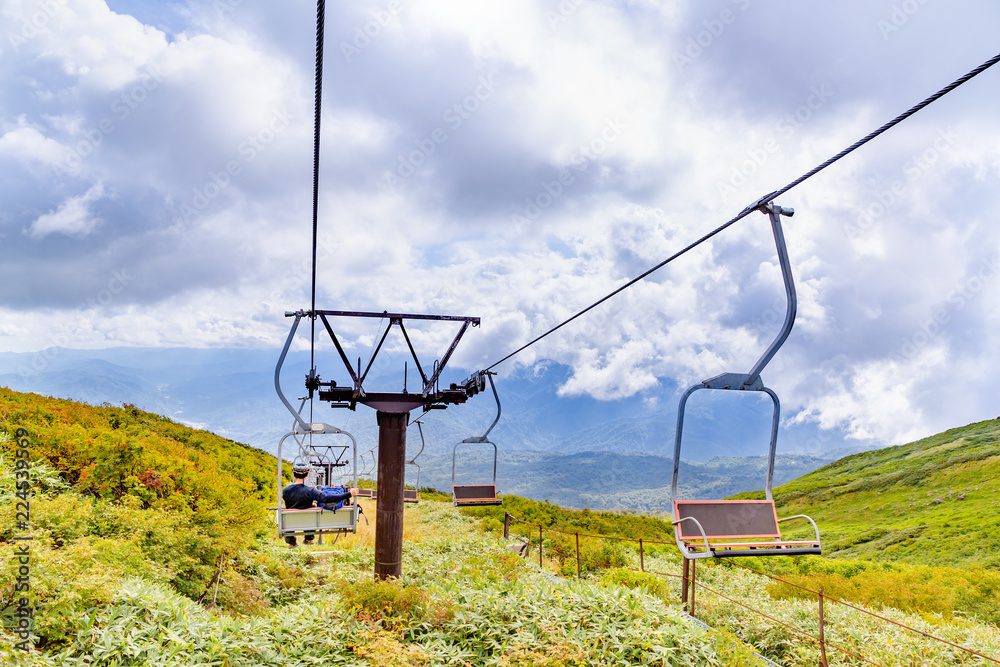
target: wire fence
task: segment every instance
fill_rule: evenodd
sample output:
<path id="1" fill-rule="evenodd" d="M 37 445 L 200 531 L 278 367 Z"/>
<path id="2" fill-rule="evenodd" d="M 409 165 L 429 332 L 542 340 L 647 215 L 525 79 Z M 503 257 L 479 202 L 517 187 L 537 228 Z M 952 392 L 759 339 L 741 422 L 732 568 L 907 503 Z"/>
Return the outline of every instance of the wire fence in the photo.
<path id="1" fill-rule="evenodd" d="M 660 541 L 572 532 L 528 524 L 505 511 L 504 538 L 510 538 L 512 521 L 523 524 L 532 537 L 515 536 L 527 541 L 528 546 L 537 546 L 538 566 L 544 567 L 545 545 L 545 531 L 572 538 L 572 550 L 568 552 L 550 541 L 550 552 L 562 561 L 568 558 L 576 562 L 576 577 L 582 580 L 585 565 L 588 572 L 596 568 L 616 568 L 679 580 L 681 584 L 681 601 L 691 617 L 696 617 L 696 590 L 701 589 L 783 627 L 816 644 L 820 653 L 820 665 L 827 667 L 826 649 L 831 649 L 876 667 L 884 666 L 832 641 L 826 635 L 826 608 L 828 604 L 843 606 L 870 617 L 880 623 L 892 625 L 999 666 L 1000 660 L 943 638 L 939 637 L 837 598 L 826 595 L 822 589 L 815 590 L 748 566 L 731 558 L 725 559 L 728 564 L 741 568 L 816 597 L 818 633 L 814 634 L 800 627 L 796 627 L 696 580 L 697 560 L 685 560 L 681 572 L 660 572 L 646 567 L 647 548 L 651 545 L 676 546 L 673 542 Z M 580 538 L 612 543 L 629 543 L 638 547 L 639 567 L 635 568 L 622 560 L 599 561 L 582 556 Z M 537 539 L 534 534 L 537 527 Z"/>

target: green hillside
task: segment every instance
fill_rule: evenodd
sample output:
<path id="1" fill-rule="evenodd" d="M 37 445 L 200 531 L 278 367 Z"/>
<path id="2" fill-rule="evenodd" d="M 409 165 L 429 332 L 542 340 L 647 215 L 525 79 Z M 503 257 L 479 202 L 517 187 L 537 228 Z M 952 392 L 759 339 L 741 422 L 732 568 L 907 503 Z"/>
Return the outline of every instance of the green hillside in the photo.
<path id="1" fill-rule="evenodd" d="M 351 664 L 355 665 L 531 665 L 561 667 L 592 664 L 757 665 L 748 647 L 784 665 L 817 665 L 818 650 L 791 631 L 706 592 L 699 595 L 699 617 L 718 630 L 706 630 L 690 622 L 678 605 L 680 558 L 670 541 L 671 523 L 655 517 L 563 509 L 551 504 L 508 496 L 505 507 L 458 511 L 433 493 L 406 509 L 403 577 L 397 581 L 372 583 L 374 522 L 335 544 L 290 550 L 276 536 L 267 507 L 275 501 L 274 458 L 262 452 L 130 407 L 94 406 L 0 390 L 0 664 L 122 666 Z M 888 560 L 887 550 L 865 553 L 855 535 L 872 528 L 846 517 L 839 524 L 822 516 L 855 496 L 887 497 L 912 469 L 925 471 L 926 490 L 946 496 L 957 471 L 973 470 L 991 485 L 961 481 L 967 498 L 932 503 L 928 517 L 946 507 L 969 511 L 978 492 L 997 494 L 989 470 L 997 429 L 993 422 L 960 429 L 910 446 L 852 457 L 824 469 L 812 485 L 797 481 L 778 490 L 784 513 L 800 507 L 817 517 L 828 540 L 855 541 L 834 559 L 814 557 L 743 560 L 922 629 L 995 656 L 1000 654 L 1000 574 L 994 569 L 961 569 L 857 560 L 867 554 Z M 845 608 L 828 617 L 827 636 L 886 665 L 973 665 L 981 662 Z M 700 582 L 794 627 L 813 622 L 816 601 L 724 561 L 699 565 Z M 20 539 L 30 534 L 30 603 L 34 611 L 34 651 L 20 651 L 15 633 Z M 30 525 L 19 525 L 18 512 L 18 427 L 30 431 Z M 535 543 L 529 560 L 514 557 L 500 536 L 504 509 L 524 519 L 514 530 Z M 582 579 L 577 579 L 575 532 L 647 541 L 642 561 L 634 542 L 588 537 L 581 542 Z M 846 489 L 823 508 L 823 476 Z M 537 525 L 546 526 L 543 566 L 537 563 Z M 835 656 L 830 665 L 856 664 L 853 659 Z M 993 563 L 994 552 L 984 552 L 981 562 Z M 972 528 L 978 517 L 960 515 Z M 901 471 L 889 485 L 878 481 Z M 972 553 L 962 564 L 977 563 Z"/>
<path id="2" fill-rule="evenodd" d="M 560 582 L 508 552 L 503 544 L 444 502 L 425 499 L 418 508 L 407 508 L 405 577 L 398 582 L 372 583 L 374 525 L 365 527 L 336 546 L 289 549 L 275 535 L 266 507 L 273 502 L 275 460 L 264 453 L 129 407 L 95 406 L 0 390 L 0 664 L 134 666 L 347 664 L 352 665 L 419 665 L 748 664 L 749 651 L 727 633 L 705 630 L 688 622 L 674 604 L 640 590 L 601 582 Z M 26 596 L 33 611 L 33 651 L 21 650 L 15 630 L 19 597 Z M 29 432 L 30 492 L 21 495 L 18 460 L 25 460 L 16 436 L 21 428 Z M 18 592 L 19 554 L 29 536 L 29 592 Z M 16 516 L 18 502 L 30 504 L 30 519 L 25 526 Z M 328 549 L 321 560 L 313 552 Z"/>
<path id="3" fill-rule="evenodd" d="M 954 429 L 913 443 L 859 454 L 845 458 L 774 489 L 780 516 L 807 514 L 814 518 L 823 534 L 824 554 L 836 558 L 859 558 L 919 564 L 1000 569 L 1000 418 Z M 745 494 L 736 497 L 752 497 L 759 494 Z"/>
<path id="4" fill-rule="evenodd" d="M 39 612 L 35 623 L 41 645 L 66 641 L 84 609 L 111 599 L 119 582 L 132 576 L 163 584 L 194 601 L 214 600 L 220 607 L 241 608 L 263 604 L 267 594 L 257 585 L 244 585 L 246 572 L 270 572 L 281 581 L 286 567 L 260 551 L 260 540 L 271 533 L 269 517 L 264 508 L 274 502 L 276 460 L 266 453 L 131 407 L 93 406 L 0 389 L 0 613 L 8 617 L 20 596 L 13 591 L 18 564 L 15 538 L 31 537 L 31 602 Z M 18 458 L 26 462 L 30 471 L 30 492 L 18 491 Z M 28 431 L 29 457 L 18 455 L 17 429 Z M 17 501 L 28 502 L 30 521 L 21 525 Z"/>

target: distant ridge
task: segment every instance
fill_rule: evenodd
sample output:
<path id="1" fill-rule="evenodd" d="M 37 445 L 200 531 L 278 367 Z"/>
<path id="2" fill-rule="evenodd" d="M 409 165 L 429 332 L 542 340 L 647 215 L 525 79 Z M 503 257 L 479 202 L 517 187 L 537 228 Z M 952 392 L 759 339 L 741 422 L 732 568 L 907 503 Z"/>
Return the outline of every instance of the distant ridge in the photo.
<path id="1" fill-rule="evenodd" d="M 291 427 L 291 418 L 275 396 L 273 378 L 278 349 L 110 348 L 97 350 L 52 348 L 34 353 L 0 353 L 0 384 L 14 390 L 82 401 L 93 405 L 126 403 L 275 453 L 277 439 Z M 601 401 L 585 396 L 560 396 L 558 390 L 572 374 L 569 368 L 546 360 L 497 378 L 504 415 L 492 434 L 500 449 L 561 453 L 596 451 L 672 456 L 677 386 L 666 381 L 630 399 Z M 685 435 L 685 459 L 703 462 L 718 456 L 756 456 L 765 454 L 771 407 L 703 392 L 690 406 Z M 462 406 L 431 414 L 424 420 L 428 441 L 425 454 L 450 454 L 454 443 L 467 437 L 482 434 L 496 412 L 492 396 L 483 393 Z M 872 448 L 880 443 L 857 442 L 836 431 L 822 431 L 814 424 L 783 425 L 779 438 L 779 452 L 798 452 L 831 460 L 829 452 L 847 447 Z M 375 445 L 378 433 L 370 411 L 334 411 L 318 406 L 328 422 L 351 431 L 367 449 Z M 290 353 L 282 382 L 289 396 L 302 395 L 302 379 L 308 370 L 308 353 Z M 399 388 L 403 382 L 403 360 L 386 357 L 385 363 L 372 370 L 371 383 Z M 455 368 L 441 383 L 463 380 L 468 372 Z M 418 436 L 411 428 L 410 440 Z"/>

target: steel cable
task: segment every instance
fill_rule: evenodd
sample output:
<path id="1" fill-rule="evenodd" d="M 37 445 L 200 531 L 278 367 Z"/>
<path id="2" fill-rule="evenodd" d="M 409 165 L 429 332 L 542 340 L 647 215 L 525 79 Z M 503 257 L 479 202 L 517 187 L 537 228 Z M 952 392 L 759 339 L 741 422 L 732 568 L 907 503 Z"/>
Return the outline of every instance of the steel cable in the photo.
<path id="1" fill-rule="evenodd" d="M 315 74 L 314 129 L 313 173 L 312 213 L 311 284 L 310 339 L 310 370 L 309 379 L 310 421 L 313 422 L 313 402 L 315 366 L 315 345 L 317 266 L 319 178 L 320 162 L 322 88 L 325 17 L 325 0 L 317 0 Z"/>
<path id="2" fill-rule="evenodd" d="M 312 251 L 311 312 L 315 314 L 316 306 L 318 219 L 319 174 L 320 166 L 321 120 L 325 9 L 325 0 L 318 0 L 317 5 L 316 30 L 315 83 L 313 174 L 312 217 Z M 315 368 L 314 358 L 315 346 L 315 315 L 311 315 L 311 369 Z"/>
<path id="3" fill-rule="evenodd" d="M 738 215 L 616 289 L 608 294 L 486 368 L 490 370 L 548 336 L 646 277 L 736 223 L 768 202 L 790 190 L 927 106 L 994 65 L 1000 61 L 1000 53 L 896 117 L 782 188 L 762 197 L 741 211 Z"/>

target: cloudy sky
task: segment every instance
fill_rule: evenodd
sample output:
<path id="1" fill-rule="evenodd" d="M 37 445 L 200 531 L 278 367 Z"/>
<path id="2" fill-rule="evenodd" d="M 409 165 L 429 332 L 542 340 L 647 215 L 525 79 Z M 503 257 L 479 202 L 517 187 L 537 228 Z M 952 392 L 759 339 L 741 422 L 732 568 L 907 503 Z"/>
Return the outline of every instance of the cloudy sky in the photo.
<path id="1" fill-rule="evenodd" d="M 467 370 L 484 367 L 667 256 L 1000 51 L 1000 6 L 992 2 L 846 0 L 838 3 L 786 1 L 378 0 L 327 4 L 321 171 L 319 307 L 481 316 L 483 327 L 468 334 L 454 362 Z M 284 311 L 307 307 L 311 213 L 315 4 L 297 1 L 6 0 L 0 8 L 0 351 L 32 351 L 47 347 L 169 346 L 278 347 L 288 331 Z M 1000 219 L 1000 70 L 997 66 L 780 199 L 797 214 L 784 222 L 801 304 L 795 330 L 763 377 L 782 397 L 786 417 L 866 439 L 899 442 L 1000 414 L 993 378 L 1000 376 Z M 650 397 L 663 385 L 684 385 L 724 371 L 746 371 L 776 331 L 784 310 L 780 275 L 766 217 L 756 214 L 499 368 L 504 373 L 546 358 L 573 367 L 562 393 L 609 399 Z M 377 322 L 344 322 L 346 340 L 359 355 L 370 349 Z M 440 325 L 415 331 L 418 347 L 439 354 L 454 331 Z"/>

